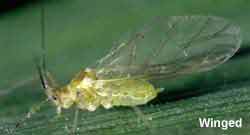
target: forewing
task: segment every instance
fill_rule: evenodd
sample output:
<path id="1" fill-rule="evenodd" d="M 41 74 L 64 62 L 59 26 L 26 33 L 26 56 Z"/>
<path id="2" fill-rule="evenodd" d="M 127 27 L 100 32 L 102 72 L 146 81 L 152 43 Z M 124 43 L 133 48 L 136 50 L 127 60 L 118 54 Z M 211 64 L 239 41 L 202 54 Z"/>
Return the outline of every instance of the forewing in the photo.
<path id="1" fill-rule="evenodd" d="M 145 78 L 152 79 L 166 77 L 172 77 L 177 75 L 203 71 L 211 69 L 224 62 L 230 58 L 238 49 L 240 46 L 241 40 L 239 27 L 236 26 L 224 19 L 219 17 L 209 16 L 173 16 L 171 17 L 158 17 L 136 32 L 132 33 L 128 38 L 122 40 L 104 57 L 98 61 L 96 69 L 98 78 L 101 79 L 115 79 L 127 77 L 140 78 Z"/>

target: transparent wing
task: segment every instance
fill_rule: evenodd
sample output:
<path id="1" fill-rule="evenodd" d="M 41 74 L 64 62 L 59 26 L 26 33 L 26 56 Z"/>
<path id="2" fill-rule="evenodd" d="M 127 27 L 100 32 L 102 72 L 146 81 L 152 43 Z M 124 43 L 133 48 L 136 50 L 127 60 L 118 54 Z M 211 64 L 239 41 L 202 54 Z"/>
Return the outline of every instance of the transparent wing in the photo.
<path id="1" fill-rule="evenodd" d="M 234 25 L 223 18 L 211 16 L 174 16 L 170 17 L 158 17 L 138 31 L 131 34 L 127 38 L 122 40 L 104 57 L 97 62 L 97 75 L 99 79 L 117 79 L 127 77 L 155 79 L 165 77 L 172 77 L 177 75 L 203 71 L 211 69 L 224 62 L 230 58 L 237 51 L 240 46 L 241 41 L 240 32 L 240 28 Z"/>

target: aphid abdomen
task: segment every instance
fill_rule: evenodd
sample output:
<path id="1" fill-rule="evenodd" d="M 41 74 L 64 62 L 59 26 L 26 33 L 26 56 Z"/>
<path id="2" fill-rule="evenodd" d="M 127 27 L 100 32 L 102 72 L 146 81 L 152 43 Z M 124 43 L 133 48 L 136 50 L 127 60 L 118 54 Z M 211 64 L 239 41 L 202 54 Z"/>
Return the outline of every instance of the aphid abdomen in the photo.
<path id="1" fill-rule="evenodd" d="M 113 106 L 133 106 L 145 104 L 156 97 L 158 92 L 154 87 L 153 85 L 146 81 L 142 80 L 120 80 L 122 81 L 117 81 L 110 83 L 106 84 L 105 88 L 104 86 L 104 91 L 108 93 L 110 93 L 111 96 L 109 98 L 105 98 L 102 100 L 109 100 L 112 107 Z M 102 103 L 106 103 L 105 101 Z M 106 106 L 104 105 L 103 105 L 104 107 Z"/>

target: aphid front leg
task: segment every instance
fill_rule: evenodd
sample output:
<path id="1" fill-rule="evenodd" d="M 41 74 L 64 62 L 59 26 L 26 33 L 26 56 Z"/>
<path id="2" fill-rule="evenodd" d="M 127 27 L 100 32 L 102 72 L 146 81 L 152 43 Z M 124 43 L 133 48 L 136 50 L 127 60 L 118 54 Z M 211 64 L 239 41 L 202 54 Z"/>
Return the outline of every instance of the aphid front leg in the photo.
<path id="1" fill-rule="evenodd" d="M 59 115 L 60 117 L 62 110 L 60 106 L 58 106 L 57 109 L 56 113 L 57 111 L 57 115 Z"/>
<path id="2" fill-rule="evenodd" d="M 77 128 L 78 122 L 79 110 L 80 109 L 76 107 L 75 109 L 74 116 L 73 124 L 72 131 L 70 131 L 72 135 L 76 135 L 77 134 L 77 130 L 78 126 Z M 77 90 L 77 98 L 79 98 L 81 93 L 79 92 L 81 91 Z"/>
<path id="3" fill-rule="evenodd" d="M 72 131 L 72 135 L 76 135 L 77 134 L 78 126 L 77 128 L 78 123 L 79 109 L 77 108 L 75 108 L 75 111 L 73 124 Z"/>
<path id="4" fill-rule="evenodd" d="M 18 128 L 27 120 L 31 118 L 31 116 L 32 116 L 41 109 L 42 105 L 44 105 L 48 100 L 47 98 L 46 100 L 41 102 L 38 104 L 32 106 L 29 111 L 25 116 L 23 119 L 19 120 L 16 124 L 16 128 Z"/>
<path id="5" fill-rule="evenodd" d="M 56 115 L 51 119 L 51 123 L 52 122 L 56 121 L 62 117 L 62 112 L 61 107 L 57 107 L 56 111 Z"/>

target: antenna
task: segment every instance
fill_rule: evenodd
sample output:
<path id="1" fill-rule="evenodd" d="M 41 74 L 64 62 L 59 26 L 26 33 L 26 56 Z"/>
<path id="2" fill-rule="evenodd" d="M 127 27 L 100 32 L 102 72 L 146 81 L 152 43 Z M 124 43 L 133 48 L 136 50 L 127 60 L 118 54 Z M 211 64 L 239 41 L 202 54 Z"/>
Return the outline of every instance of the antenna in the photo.
<path id="1" fill-rule="evenodd" d="M 50 87 L 55 85 L 54 81 L 52 77 L 49 73 L 46 66 L 46 54 L 45 37 L 45 9 L 44 4 L 41 4 L 41 12 L 40 16 L 41 18 L 40 23 L 41 29 L 40 27 L 41 37 L 41 57 L 40 55 L 39 59 L 34 59 L 34 61 L 36 65 L 36 67 L 38 71 L 39 77 L 41 81 L 42 86 L 44 89 L 48 89 Z"/>
<path id="2" fill-rule="evenodd" d="M 48 84 L 46 72 L 47 72 L 46 65 L 46 56 L 45 39 L 45 8 L 43 3 L 41 3 L 40 22 L 40 26 L 41 26 L 40 30 L 41 34 L 41 57 L 38 59 L 33 60 L 35 61 L 36 67 L 38 71 L 39 77 L 41 81 L 41 83 L 44 89 L 47 89 L 48 88 Z"/>
<path id="3" fill-rule="evenodd" d="M 46 66 L 46 53 L 45 38 L 45 7 L 43 3 L 41 6 L 41 18 L 40 22 L 41 26 L 41 42 L 42 56 L 42 67 L 45 72 L 47 71 Z"/>
<path id="4" fill-rule="evenodd" d="M 34 61 L 39 74 L 39 77 L 41 81 L 43 88 L 46 89 L 49 87 L 49 83 L 47 78 L 47 72 L 45 60 L 46 55 L 45 40 L 45 19 L 44 21 L 45 15 L 45 10 L 44 5 L 45 4 L 41 3 L 41 18 L 40 22 L 41 26 L 41 43 L 42 53 L 42 57 L 38 59 L 36 56 L 33 60 L 35 60 Z M 46 104 L 45 103 L 49 101 L 48 97 L 47 99 L 43 101 L 38 104 L 32 106 L 29 111 L 24 118 L 17 122 L 15 127 L 18 128 L 27 120 L 31 118 L 31 116 L 41 109 L 42 106 Z"/>
<path id="5" fill-rule="evenodd" d="M 46 47 L 45 42 L 46 44 L 45 31 L 46 33 L 45 28 L 45 8 L 44 4 L 41 4 L 41 15 L 40 13 L 41 18 L 40 22 L 41 26 L 40 30 L 41 32 L 41 56 L 39 60 L 39 64 L 37 61 L 36 64 L 37 68 L 41 82 L 42 85 L 44 89 L 47 89 L 53 87 L 57 85 L 51 74 L 48 72 L 46 64 Z"/>

